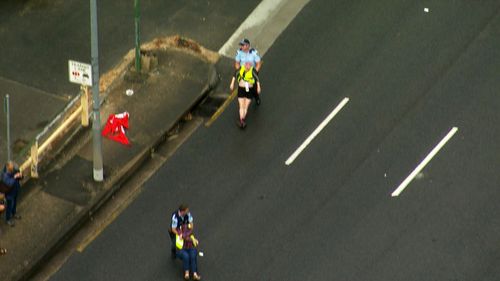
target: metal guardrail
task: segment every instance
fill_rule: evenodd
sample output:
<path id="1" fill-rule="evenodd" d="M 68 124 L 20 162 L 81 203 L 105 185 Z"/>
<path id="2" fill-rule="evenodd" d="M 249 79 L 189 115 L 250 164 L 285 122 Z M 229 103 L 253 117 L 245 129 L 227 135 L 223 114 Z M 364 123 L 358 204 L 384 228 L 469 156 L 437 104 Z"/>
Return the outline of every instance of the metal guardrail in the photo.
<path id="1" fill-rule="evenodd" d="M 53 148 L 52 144 L 57 140 L 58 140 L 75 124 L 75 120 L 81 115 L 81 123 L 85 128 L 89 123 L 89 88 L 83 85 L 79 94 L 73 98 L 59 114 L 47 125 L 44 128 L 35 138 L 32 143 L 29 155 L 20 167 L 20 169 L 24 174 L 29 168 L 31 177 L 36 178 L 38 177 L 38 165 Z"/>
<path id="2" fill-rule="evenodd" d="M 77 117 L 81 115 L 81 124 L 83 127 L 88 126 L 90 118 L 90 111 L 92 104 L 90 98 L 90 89 L 83 85 L 79 94 L 69 102 L 67 106 L 35 137 L 30 148 L 30 152 L 20 167 L 23 174 L 29 175 L 25 172 L 29 169 L 31 177 L 38 178 L 39 163 L 45 159 L 49 153 L 54 150 L 53 144 L 58 141 L 62 142 L 68 140 L 62 136 L 76 124 Z M 218 54 L 201 47 L 194 41 L 177 35 L 163 38 L 157 38 L 147 43 L 141 45 L 141 51 L 148 52 L 164 49 L 171 47 L 184 49 L 197 54 L 209 61 L 214 62 L 218 60 Z M 99 88 L 100 88 L 100 104 L 102 105 L 112 89 L 123 76 L 132 63 L 134 58 L 134 50 L 132 49 L 126 54 L 118 65 L 108 72 L 101 76 Z"/>

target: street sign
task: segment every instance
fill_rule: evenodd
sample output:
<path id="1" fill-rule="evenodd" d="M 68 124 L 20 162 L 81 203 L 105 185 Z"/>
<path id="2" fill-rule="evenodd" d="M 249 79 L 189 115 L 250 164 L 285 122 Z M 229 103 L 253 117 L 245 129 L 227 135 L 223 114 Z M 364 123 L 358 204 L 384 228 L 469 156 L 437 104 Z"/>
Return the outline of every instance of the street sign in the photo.
<path id="1" fill-rule="evenodd" d="M 69 75 L 69 80 L 70 82 L 82 85 L 88 86 L 92 86 L 92 74 L 91 65 L 71 60 L 68 61 Z"/>

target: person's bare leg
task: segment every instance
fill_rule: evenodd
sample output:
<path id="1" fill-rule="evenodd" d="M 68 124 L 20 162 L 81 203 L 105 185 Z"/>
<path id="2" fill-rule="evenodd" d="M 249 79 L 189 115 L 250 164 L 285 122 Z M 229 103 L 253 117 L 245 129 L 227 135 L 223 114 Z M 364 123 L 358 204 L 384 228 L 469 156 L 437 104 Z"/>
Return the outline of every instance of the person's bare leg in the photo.
<path id="1" fill-rule="evenodd" d="M 239 108 L 239 114 L 240 120 L 243 120 L 245 118 L 246 114 L 245 105 L 245 100 L 247 99 L 243 98 L 238 98 Z"/>
<path id="2" fill-rule="evenodd" d="M 243 117 L 244 115 L 243 119 L 245 119 L 248 111 L 249 105 L 250 107 L 251 99 L 245 98 L 244 101 L 244 113 Z"/>

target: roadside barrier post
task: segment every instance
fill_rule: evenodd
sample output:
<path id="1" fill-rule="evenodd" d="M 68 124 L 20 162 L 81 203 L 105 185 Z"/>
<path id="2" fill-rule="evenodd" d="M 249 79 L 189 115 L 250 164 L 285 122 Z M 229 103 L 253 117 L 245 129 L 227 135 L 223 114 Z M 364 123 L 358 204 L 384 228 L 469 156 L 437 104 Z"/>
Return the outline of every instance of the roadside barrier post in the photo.
<path id="1" fill-rule="evenodd" d="M 38 142 L 36 139 L 35 141 L 31 148 L 31 177 L 34 178 L 38 178 Z"/>
<path id="2" fill-rule="evenodd" d="M 89 123 L 89 90 L 88 86 L 83 85 L 80 87 L 81 91 L 81 106 L 82 110 L 81 117 L 81 123 L 83 127 L 88 127 Z"/>

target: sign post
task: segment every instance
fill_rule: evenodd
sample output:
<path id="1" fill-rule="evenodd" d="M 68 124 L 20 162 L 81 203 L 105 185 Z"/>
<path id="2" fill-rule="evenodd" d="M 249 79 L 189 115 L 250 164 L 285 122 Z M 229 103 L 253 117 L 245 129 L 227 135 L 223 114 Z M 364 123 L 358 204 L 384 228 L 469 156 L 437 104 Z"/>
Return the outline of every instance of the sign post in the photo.
<path id="1" fill-rule="evenodd" d="M 88 101 L 89 93 L 89 87 L 87 86 L 82 85 L 80 89 L 81 89 L 81 106 L 82 110 L 81 119 L 81 123 L 83 127 L 88 127 L 89 123 L 89 99 Z"/>
<path id="2" fill-rule="evenodd" d="M 68 63 L 69 77 L 69 81 L 73 83 L 80 84 L 81 105 L 82 111 L 81 118 L 81 122 L 82 126 L 87 127 L 89 124 L 88 120 L 89 118 L 88 111 L 89 105 L 88 100 L 89 90 L 89 86 L 92 86 L 92 66 L 89 64 L 79 62 L 71 60 L 69 60 Z"/>
<path id="3" fill-rule="evenodd" d="M 99 182 L 103 182 L 103 170 L 102 147 L 100 111 L 99 82 L 98 44 L 98 32 L 97 9 L 97 5 L 96 0 L 90 0 L 91 37 L 91 53 L 92 75 L 92 85 L 93 107 L 93 120 L 92 124 L 93 134 L 93 176 L 95 181 Z"/>
<path id="4" fill-rule="evenodd" d="M 8 93 L 5 97 L 4 104 L 4 108 L 6 115 L 6 126 L 7 150 L 7 160 L 9 161 L 13 160 L 11 158 L 11 149 L 10 130 L 10 103 L 9 96 Z"/>

